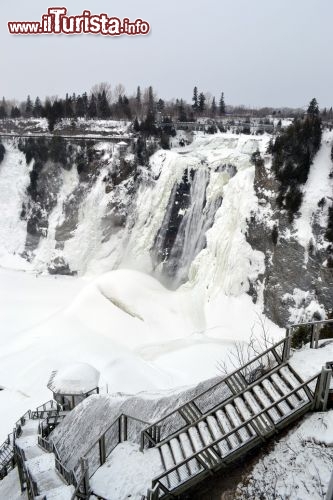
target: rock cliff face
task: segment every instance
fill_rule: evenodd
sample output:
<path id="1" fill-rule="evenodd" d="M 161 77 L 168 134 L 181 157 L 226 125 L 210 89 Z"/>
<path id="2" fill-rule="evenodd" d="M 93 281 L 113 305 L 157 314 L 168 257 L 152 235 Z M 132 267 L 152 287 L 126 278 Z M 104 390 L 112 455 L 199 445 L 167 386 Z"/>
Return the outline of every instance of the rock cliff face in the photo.
<path id="1" fill-rule="evenodd" d="M 154 274 L 165 284 L 173 289 L 185 283 L 193 273 L 205 281 L 205 288 L 211 287 L 200 268 L 210 251 L 215 267 L 210 270 L 212 281 L 219 280 L 218 286 L 227 294 L 235 294 L 237 290 L 249 293 L 254 302 L 261 301 L 267 316 L 281 326 L 297 321 L 325 316 L 333 306 L 333 270 L 327 267 L 328 242 L 324 239 L 328 208 L 332 202 L 333 181 L 329 176 L 332 166 L 330 155 L 333 135 L 327 132 L 323 138 L 322 146 L 314 161 L 306 184 L 301 209 L 292 222 L 286 212 L 279 209 L 276 199 L 279 191 L 279 184 L 271 170 L 271 157 L 265 153 L 270 137 L 226 134 L 205 135 L 199 133 L 193 143 L 167 151 L 159 150 L 144 161 L 134 141 L 121 151 L 116 144 L 104 142 L 64 142 L 58 139 L 26 140 L 19 143 L 9 140 L 4 144 L 6 151 L 0 167 L 0 191 L 4 213 L 9 212 L 0 236 L 5 252 L 24 258 L 34 271 L 67 274 L 96 274 L 120 267 L 130 267 Z M 233 179 L 243 175 L 246 170 L 255 184 L 242 193 L 241 183 L 229 183 Z M 251 155 L 259 149 L 266 162 L 255 167 L 251 163 Z M 241 219 L 248 205 L 247 228 Z M 15 188 L 11 180 L 13 175 L 19 180 Z M 207 254 L 207 237 L 213 242 Z M 9 197 L 12 205 L 9 211 L 5 199 Z M 243 252 L 245 232 L 248 248 Z M 229 196 L 226 206 L 223 201 L 228 190 Z M 149 144 L 149 152 L 154 152 L 154 144 Z M 252 202 L 246 204 L 249 194 Z M 251 257 L 249 243 L 254 252 Z"/>
<path id="2" fill-rule="evenodd" d="M 322 178 L 323 186 L 318 182 L 315 171 L 309 177 L 304 189 L 305 193 L 301 213 L 296 215 L 295 219 L 291 222 L 286 211 L 279 209 L 276 199 L 279 188 L 279 183 L 274 177 L 270 169 L 270 158 L 267 158 L 266 165 L 256 167 L 254 185 L 259 207 L 258 213 L 252 214 L 248 228 L 247 239 L 251 246 L 265 254 L 265 273 L 258 278 L 258 282 L 263 283 L 264 297 L 264 310 L 268 317 L 281 326 L 285 326 L 289 323 L 305 320 L 324 318 L 326 313 L 332 311 L 333 303 L 333 269 L 326 266 L 329 244 L 324 237 L 327 218 L 327 205 L 331 201 L 329 196 L 323 204 L 322 195 L 326 193 L 333 195 L 333 185 L 329 177 L 331 165 L 327 147 L 325 162 L 326 179 L 322 172 L 317 172 Z M 315 170 L 323 166 L 316 157 L 311 169 Z M 252 285 L 251 292 L 255 299 L 256 284 Z M 306 206 L 311 200 L 312 210 L 308 211 Z M 319 189 L 312 190 L 315 181 Z M 313 198 L 308 200 L 307 189 Z"/>

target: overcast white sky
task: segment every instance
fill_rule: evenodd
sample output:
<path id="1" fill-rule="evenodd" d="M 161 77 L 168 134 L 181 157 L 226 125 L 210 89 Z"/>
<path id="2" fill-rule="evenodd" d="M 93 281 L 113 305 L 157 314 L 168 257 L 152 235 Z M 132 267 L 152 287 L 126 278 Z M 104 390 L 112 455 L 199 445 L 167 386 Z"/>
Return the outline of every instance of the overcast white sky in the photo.
<path id="1" fill-rule="evenodd" d="M 2 0 L 0 10 L 0 36 L 1 58 L 0 95 L 22 99 L 28 96 L 64 95 L 67 91 L 79 93 L 89 90 L 95 82 L 108 81 L 113 85 L 122 82 L 130 95 L 139 84 L 142 88 L 151 84 L 160 96 L 165 98 L 180 97 L 191 100 L 193 85 L 218 96 L 224 90 L 227 103 L 258 106 L 269 105 L 304 106 L 313 96 L 317 97 L 321 106 L 333 106 L 333 0 L 116 0 L 112 1 L 100 0 L 49 0 Z M 7 21 L 30 20 L 38 21 L 50 6 L 66 6 L 70 15 L 78 15 L 86 8 L 97 14 L 104 12 L 112 16 L 144 19 L 151 23 L 151 33 L 146 37 L 121 37 L 117 38 L 88 35 L 64 36 L 11 36 L 7 30 Z"/>

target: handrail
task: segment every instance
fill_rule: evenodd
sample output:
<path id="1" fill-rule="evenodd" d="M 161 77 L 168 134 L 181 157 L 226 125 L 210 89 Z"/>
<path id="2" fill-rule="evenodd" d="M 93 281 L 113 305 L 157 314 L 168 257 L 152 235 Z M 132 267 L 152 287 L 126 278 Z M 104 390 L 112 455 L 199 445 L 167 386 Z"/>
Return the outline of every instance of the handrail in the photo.
<path id="1" fill-rule="evenodd" d="M 318 320 L 310 322 L 298 323 L 293 324 L 286 328 L 288 330 L 301 326 L 305 326 L 321 324 L 333 323 L 333 319 L 330 319 L 326 320 Z"/>
<path id="2" fill-rule="evenodd" d="M 307 386 L 320 377 L 320 372 L 318 374 L 312 377 L 302 384 L 288 393 L 272 404 L 246 420 L 237 426 L 227 433 L 222 435 L 220 438 L 216 439 L 209 444 L 205 446 L 201 449 L 185 459 L 180 462 L 160 475 L 153 479 L 153 484 L 158 481 L 162 478 L 169 474 L 173 472 L 190 461 L 197 458 L 197 456 L 215 446 L 220 442 L 228 438 L 233 434 L 237 432 L 242 428 L 248 425 L 253 425 L 253 421 L 259 417 L 259 416 L 263 415 L 284 401 L 289 397 L 300 390 Z M 284 415 L 280 420 L 280 422 L 287 418 L 290 414 L 288 415 Z M 260 435 L 255 427 L 252 427 L 259 437 Z M 314 402 L 309 399 L 308 403 L 304 406 Z M 312 392 L 309 386 L 308 389 Z M 267 417 L 271 420 L 269 416 Z"/>
<path id="3" fill-rule="evenodd" d="M 175 432 L 171 434 L 165 439 L 156 444 L 156 447 L 160 447 L 166 442 L 184 432 L 189 428 L 199 423 L 204 420 L 213 413 L 215 413 L 223 407 L 232 403 L 236 399 L 252 389 L 254 387 L 263 380 L 265 379 L 265 375 L 262 378 L 256 381 L 238 393 L 234 395 L 224 401 L 219 403 L 207 412 L 201 416 L 195 422 L 186 425 L 180 429 Z M 306 382 L 302 382 L 298 387 L 291 391 L 286 395 L 282 397 L 282 401 L 287 398 L 295 392 L 302 390 L 303 386 L 309 384 L 314 380 L 310 379 L 310 380 Z M 281 365 L 280 365 L 270 372 L 273 374 L 281 368 Z M 313 377 L 313 379 L 317 378 L 320 374 L 320 373 Z M 267 407 L 263 412 L 271 408 Z M 289 366 L 289 364 L 285 364 L 283 366 Z M 281 402 L 277 399 L 277 403 Z M 259 412 L 255 417 L 260 414 Z M 273 406 L 276 404 L 274 402 Z"/>
<path id="4" fill-rule="evenodd" d="M 160 425 L 164 421 L 174 415 L 179 414 L 181 410 L 185 408 L 188 404 L 194 402 L 223 383 L 227 385 L 229 380 L 236 375 L 241 373 L 252 364 L 265 356 L 283 344 L 286 345 L 289 351 L 290 347 L 288 343 L 293 335 L 292 330 L 300 326 L 310 325 L 315 326 L 319 324 L 326 324 L 333 323 L 333 318 L 328 320 L 318 320 L 318 321 L 302 323 L 290 325 L 287 329 L 285 337 L 258 355 L 253 358 L 243 365 L 227 375 L 222 379 L 181 405 L 158 420 L 153 422 L 153 423 L 141 432 L 146 436 L 149 437 L 149 432 L 152 428 Z M 281 357 L 281 365 L 283 361 Z"/>
<path id="5" fill-rule="evenodd" d="M 278 342 L 255 357 L 240 367 L 236 369 L 214 384 L 202 392 L 201 392 L 191 399 L 181 405 L 174 410 L 158 420 L 154 422 L 147 428 L 142 432 L 147 432 L 151 428 L 158 425 L 169 417 L 177 413 L 185 407 L 190 403 L 200 398 L 204 395 L 211 391 L 218 386 L 223 383 L 227 384 L 227 380 L 228 381 L 237 374 L 241 372 L 249 366 L 268 354 L 274 350 L 281 345 L 286 343 L 287 339 L 286 337 Z"/>
<path id="6" fill-rule="evenodd" d="M 100 440 L 111 428 L 115 423 L 123 417 L 129 418 L 131 419 L 147 425 L 148 424 L 150 424 L 150 422 L 147 422 L 132 416 L 122 413 L 110 424 L 110 425 L 96 440 L 90 447 L 83 456 L 83 458 L 86 458 L 88 453 L 93 449 L 93 447 L 97 445 Z"/>
<path id="7" fill-rule="evenodd" d="M 99 442 L 103 435 L 105 435 L 111 428 L 121 417 L 122 414 L 120 414 L 110 425 L 96 440 L 85 453 L 83 456 L 83 458 L 86 458 L 88 454 Z"/>

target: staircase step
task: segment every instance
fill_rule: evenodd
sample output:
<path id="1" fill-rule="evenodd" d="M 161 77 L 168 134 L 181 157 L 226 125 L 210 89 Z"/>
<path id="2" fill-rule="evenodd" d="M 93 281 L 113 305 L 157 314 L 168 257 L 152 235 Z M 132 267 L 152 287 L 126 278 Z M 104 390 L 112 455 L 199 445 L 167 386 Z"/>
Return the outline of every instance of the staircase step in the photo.
<path id="1" fill-rule="evenodd" d="M 168 443 L 166 443 L 160 447 L 160 451 L 162 460 L 162 463 L 165 468 L 165 470 L 167 470 L 171 469 L 175 465 L 171 451 Z M 173 483 L 171 475 L 167 475 L 166 477 L 167 479 L 168 487 L 171 488 Z M 178 476 L 178 480 L 179 482 L 179 478 Z"/>
<path id="2" fill-rule="evenodd" d="M 164 464 L 166 469 L 167 470 L 171 468 L 175 465 L 171 451 L 169 443 L 164 443 L 160 448 L 163 459 Z"/>
<path id="3" fill-rule="evenodd" d="M 180 442 L 178 439 L 174 438 L 170 442 L 171 451 L 175 462 L 176 464 L 180 463 L 184 460 L 185 456 L 184 455 L 181 447 Z M 185 481 L 190 477 L 190 473 L 186 465 L 179 467 L 179 476 L 180 482 L 184 482 Z"/>
<path id="4" fill-rule="evenodd" d="M 232 404 L 229 404 L 225 406 L 225 412 L 230 419 L 231 419 L 233 427 L 237 427 L 243 423 L 243 419 L 241 417 L 238 413 L 236 409 Z M 240 438 L 242 442 L 246 442 L 251 436 L 251 435 L 246 427 L 243 427 L 236 431 L 237 434 Z"/>
<path id="5" fill-rule="evenodd" d="M 253 387 L 253 391 L 256 395 L 258 399 L 266 409 L 268 407 L 272 404 L 272 401 L 270 400 L 265 392 L 260 385 L 258 385 Z M 268 410 L 268 413 L 274 422 L 276 422 L 280 419 L 280 415 L 276 409 L 272 408 L 273 409 Z"/>
<path id="6" fill-rule="evenodd" d="M 233 426 L 231 425 L 230 421 L 222 409 L 216 411 L 216 416 L 222 429 L 224 430 L 224 434 L 226 434 L 231 431 L 233 430 Z M 229 445 L 232 449 L 238 448 L 241 442 L 240 438 L 234 433 L 230 435 L 228 439 Z"/>
<path id="7" fill-rule="evenodd" d="M 291 388 L 289 384 L 287 384 L 285 379 L 284 374 L 276 373 L 272 375 L 272 378 L 275 384 L 279 386 L 280 389 L 284 395 L 288 395 L 292 389 Z M 298 407 L 303 405 L 304 401 L 301 395 L 295 393 L 293 394 L 286 399 L 288 399 L 288 403 L 294 408 L 298 408 Z M 304 391 L 303 392 L 305 395 Z"/>
<path id="8" fill-rule="evenodd" d="M 191 442 L 187 433 L 181 433 L 179 437 L 183 452 L 185 457 L 187 458 L 193 455 L 194 451 Z M 196 460 L 190 460 L 187 464 L 190 475 L 194 475 L 198 473 L 200 469 Z"/>
<path id="9" fill-rule="evenodd" d="M 196 426 L 194 426 L 188 429 L 188 433 L 191 441 L 196 452 L 200 452 L 206 445 L 201 435 L 201 432 L 205 432 L 207 427 L 205 423 L 204 426 L 201 425 L 200 432 Z M 210 467 L 215 466 L 213 465 L 217 463 L 218 459 L 215 452 L 209 449 L 204 451 L 198 455 L 199 459 L 206 464 L 206 466 Z M 210 436 L 210 443 L 212 442 L 212 438 Z M 206 435 L 207 440 L 209 435 Z M 205 425 L 205 431 L 203 430 Z M 199 425 L 202 424 L 200 421 Z"/>
<path id="10" fill-rule="evenodd" d="M 66 483 L 62 479 L 55 469 L 50 469 L 52 470 L 45 471 L 35 475 L 34 478 L 38 486 L 39 494 L 47 494 L 51 490 L 62 486 L 66 486 Z"/>
<path id="11" fill-rule="evenodd" d="M 199 423 L 197 427 L 199 431 L 200 435 L 205 446 L 209 445 L 212 443 L 213 439 L 208 426 L 204 421 L 199 422 Z"/>
<path id="12" fill-rule="evenodd" d="M 45 493 L 46 497 L 46 500 L 71 500 L 72 497 L 74 493 L 75 489 L 73 485 L 63 485 L 56 488 L 50 490 Z M 44 495 L 41 495 L 42 499 Z"/>
<path id="13" fill-rule="evenodd" d="M 246 421 L 252 418 L 253 414 L 245 399 L 239 397 L 234 400 L 234 403 L 237 409 L 243 420 L 244 421 Z M 255 433 L 253 429 L 249 424 L 246 428 L 246 429 L 250 436 L 253 436 Z"/>
<path id="14" fill-rule="evenodd" d="M 285 366 L 280 369 L 280 373 L 281 375 L 288 384 L 294 389 L 298 387 L 301 383 L 295 376 L 289 368 L 288 366 Z M 308 401 L 308 397 L 304 389 L 300 389 L 302 390 L 295 392 L 295 396 L 304 401 Z"/>
<path id="15" fill-rule="evenodd" d="M 207 417 L 207 423 L 209 427 L 214 440 L 221 439 L 223 435 L 223 434 L 217 420 L 213 415 Z M 225 440 L 220 441 L 217 446 L 222 457 L 227 455 L 232 447 L 228 444 L 227 440 L 223 439 Z"/>
<path id="16" fill-rule="evenodd" d="M 274 401 L 278 401 L 283 395 L 283 393 L 279 392 L 278 391 L 273 382 L 267 378 L 267 379 L 262 382 L 262 384 L 265 388 L 267 392 L 274 400 Z M 293 406 L 289 405 L 287 401 L 283 401 L 277 405 L 277 407 L 280 411 L 282 415 L 286 415 L 293 411 Z M 277 387 L 279 387 L 277 383 Z"/>

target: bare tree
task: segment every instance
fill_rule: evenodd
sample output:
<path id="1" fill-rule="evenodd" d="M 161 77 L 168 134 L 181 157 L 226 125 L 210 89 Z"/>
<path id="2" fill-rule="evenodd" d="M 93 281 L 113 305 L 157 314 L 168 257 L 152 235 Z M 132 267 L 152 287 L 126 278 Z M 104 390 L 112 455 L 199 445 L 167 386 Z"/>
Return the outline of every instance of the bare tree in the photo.
<path id="1" fill-rule="evenodd" d="M 122 83 L 118 83 L 115 87 L 113 93 L 113 97 L 115 102 L 118 102 L 119 97 L 124 95 L 126 90 L 124 85 Z"/>
<path id="2" fill-rule="evenodd" d="M 103 93 L 104 90 L 108 103 L 111 104 L 112 100 L 112 88 L 110 83 L 106 82 L 100 82 L 102 83 L 95 84 L 91 89 L 91 94 L 93 94 L 97 97 L 98 95 Z"/>
<path id="3" fill-rule="evenodd" d="M 236 341 L 233 346 L 229 351 L 226 360 L 218 363 L 218 368 L 224 375 L 230 372 L 230 366 L 235 370 L 243 366 L 266 350 L 274 344 L 273 340 L 269 334 L 269 330 L 266 324 L 266 320 L 260 314 L 256 313 L 257 318 L 251 329 L 251 333 L 248 342 Z M 267 354 L 266 364 L 270 365 L 271 361 L 270 356 Z M 254 333 L 256 325 L 259 326 L 259 334 Z M 256 368 L 251 366 L 250 371 Z"/>

